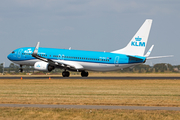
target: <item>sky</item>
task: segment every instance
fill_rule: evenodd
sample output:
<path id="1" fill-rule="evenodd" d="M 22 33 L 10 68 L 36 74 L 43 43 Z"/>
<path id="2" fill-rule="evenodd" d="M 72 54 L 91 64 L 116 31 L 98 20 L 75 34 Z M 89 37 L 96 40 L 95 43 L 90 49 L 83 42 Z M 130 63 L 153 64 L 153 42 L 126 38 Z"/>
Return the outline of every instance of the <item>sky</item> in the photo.
<path id="1" fill-rule="evenodd" d="M 0 63 L 5 62 L 7 67 L 11 62 L 7 59 L 7 55 L 17 48 L 24 47 L 34 47 L 40 41 L 40 47 L 60 48 L 67 49 L 70 47 L 77 50 L 104 51 L 110 52 L 125 47 L 146 19 L 153 19 L 153 22 L 147 45 L 145 52 L 145 54 L 154 43 L 154 48 L 150 56 L 173 55 L 175 56 L 171 58 L 164 58 L 153 60 L 148 60 L 145 64 L 153 65 L 159 63 L 168 63 L 174 65 L 180 65 L 179 45 L 180 45 L 180 0 L 105 0 L 0 0 Z"/>

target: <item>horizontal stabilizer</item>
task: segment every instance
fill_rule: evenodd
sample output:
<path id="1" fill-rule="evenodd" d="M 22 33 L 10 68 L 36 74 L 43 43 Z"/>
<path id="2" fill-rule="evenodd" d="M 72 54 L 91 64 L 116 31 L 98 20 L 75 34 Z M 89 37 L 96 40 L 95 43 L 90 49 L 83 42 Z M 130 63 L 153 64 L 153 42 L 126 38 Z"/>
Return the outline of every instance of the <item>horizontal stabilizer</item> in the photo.
<path id="1" fill-rule="evenodd" d="M 149 57 L 146 58 L 147 60 L 151 59 L 155 59 L 168 57 L 173 57 L 173 55 L 170 55 L 166 56 L 161 56 Z"/>

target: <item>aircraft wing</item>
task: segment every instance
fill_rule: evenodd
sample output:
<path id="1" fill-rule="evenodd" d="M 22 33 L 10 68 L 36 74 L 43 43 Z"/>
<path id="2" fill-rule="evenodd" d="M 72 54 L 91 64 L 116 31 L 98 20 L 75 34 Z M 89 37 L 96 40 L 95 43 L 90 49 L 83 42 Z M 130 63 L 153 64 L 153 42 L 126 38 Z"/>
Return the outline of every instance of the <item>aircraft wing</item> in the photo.
<path id="1" fill-rule="evenodd" d="M 83 66 L 77 63 L 78 62 L 68 61 L 61 61 L 60 63 L 64 65 L 68 65 L 66 66 L 70 68 L 75 68 L 77 70 L 83 69 Z"/>
<path id="2" fill-rule="evenodd" d="M 61 68 L 65 68 L 71 70 L 78 70 L 83 69 L 83 66 L 75 62 L 69 61 L 60 61 L 48 59 L 38 55 L 38 51 L 40 42 L 38 42 L 36 46 L 32 55 L 34 57 L 37 59 L 42 60 L 40 61 L 48 62 L 50 65 Z"/>

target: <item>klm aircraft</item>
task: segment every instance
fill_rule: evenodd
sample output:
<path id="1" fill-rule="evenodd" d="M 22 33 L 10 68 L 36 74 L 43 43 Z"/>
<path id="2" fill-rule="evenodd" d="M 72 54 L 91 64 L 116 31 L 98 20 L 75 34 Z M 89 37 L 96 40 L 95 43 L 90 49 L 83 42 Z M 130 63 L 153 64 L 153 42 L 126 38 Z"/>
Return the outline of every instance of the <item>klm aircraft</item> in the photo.
<path id="1" fill-rule="evenodd" d="M 160 58 L 165 57 L 169 57 L 171 56 L 167 56 L 149 57 L 149 56 L 154 46 L 153 44 L 151 48 L 150 48 L 146 55 L 144 55 L 145 47 L 146 49 L 149 34 L 151 27 L 152 21 L 151 19 L 147 19 L 134 36 L 128 44 L 127 46 L 122 49 L 117 50 L 110 52 L 105 52 L 85 51 L 79 50 L 63 49 L 47 48 L 39 47 L 40 42 L 37 43 L 36 47 L 25 47 L 14 50 L 13 52 L 8 55 L 8 59 L 15 63 L 20 65 L 20 72 L 24 71 L 23 70 L 21 66 L 26 65 L 34 66 L 34 69 L 41 71 L 51 72 L 53 69 L 58 68 L 63 69 L 62 76 L 65 77 L 69 77 L 70 75 L 69 71 L 74 71 L 81 72 L 81 76 L 83 77 L 87 77 L 88 76 L 88 72 L 86 71 L 112 71 L 130 67 L 144 63 L 149 59 Z"/>

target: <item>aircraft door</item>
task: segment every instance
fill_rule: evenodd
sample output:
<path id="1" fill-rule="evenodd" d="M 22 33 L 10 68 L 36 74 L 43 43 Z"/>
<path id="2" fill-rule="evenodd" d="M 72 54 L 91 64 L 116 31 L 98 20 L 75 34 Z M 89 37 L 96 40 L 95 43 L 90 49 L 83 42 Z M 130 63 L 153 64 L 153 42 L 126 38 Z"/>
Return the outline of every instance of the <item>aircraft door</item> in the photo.
<path id="1" fill-rule="evenodd" d="M 18 52 L 17 57 L 20 58 L 21 58 L 21 56 L 23 49 L 20 49 Z"/>
<path id="2" fill-rule="evenodd" d="M 119 56 L 117 56 L 116 55 L 115 60 L 114 62 L 115 66 L 119 66 Z"/>

